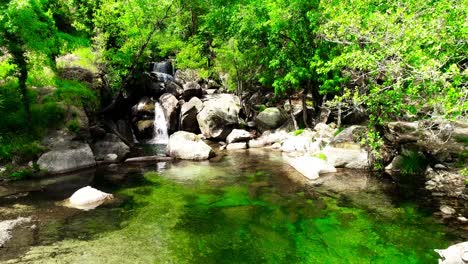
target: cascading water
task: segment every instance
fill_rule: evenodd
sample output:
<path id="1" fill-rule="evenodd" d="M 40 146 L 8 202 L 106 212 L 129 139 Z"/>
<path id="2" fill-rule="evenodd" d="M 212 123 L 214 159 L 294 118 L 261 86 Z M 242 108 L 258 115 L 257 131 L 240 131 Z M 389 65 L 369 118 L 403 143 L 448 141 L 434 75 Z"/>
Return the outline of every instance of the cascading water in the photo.
<path id="1" fill-rule="evenodd" d="M 155 102 L 155 113 L 154 126 L 154 130 L 153 139 L 151 139 L 149 143 L 154 144 L 168 144 L 169 140 L 168 132 L 167 127 L 167 123 L 162 106 L 159 102 Z"/>

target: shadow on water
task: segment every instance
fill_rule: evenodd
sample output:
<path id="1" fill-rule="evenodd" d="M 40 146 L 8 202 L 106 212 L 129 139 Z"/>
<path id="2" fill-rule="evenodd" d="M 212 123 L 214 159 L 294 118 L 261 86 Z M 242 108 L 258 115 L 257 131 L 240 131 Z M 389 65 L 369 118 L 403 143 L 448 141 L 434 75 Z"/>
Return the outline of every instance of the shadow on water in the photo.
<path id="1" fill-rule="evenodd" d="M 37 262 L 78 263 L 96 263 L 106 258 L 106 263 L 432 263 L 437 258 L 431 249 L 447 247 L 461 236 L 453 236 L 432 217 L 432 208 L 424 203 L 401 194 L 397 185 L 392 182 L 368 176 L 365 172 L 345 171 L 324 176 L 314 182 L 308 181 L 283 162 L 280 153 L 261 150 L 237 151 L 218 159 L 203 162 L 175 161 L 171 163 L 147 163 L 128 166 L 108 166 L 77 176 L 36 189 L 28 189 L 29 195 L 16 199 L 0 198 L 1 219 L 11 219 L 21 215 L 31 215 L 38 227 L 31 242 L 10 244 L 7 250 L 0 248 L 0 260 L 30 258 Z M 88 212 L 58 206 L 56 202 L 68 197 L 75 189 L 88 185 L 116 195 L 116 201 Z M 60 254 L 53 256 L 47 254 L 51 249 Z M 24 208 L 18 211 L 18 203 Z"/>

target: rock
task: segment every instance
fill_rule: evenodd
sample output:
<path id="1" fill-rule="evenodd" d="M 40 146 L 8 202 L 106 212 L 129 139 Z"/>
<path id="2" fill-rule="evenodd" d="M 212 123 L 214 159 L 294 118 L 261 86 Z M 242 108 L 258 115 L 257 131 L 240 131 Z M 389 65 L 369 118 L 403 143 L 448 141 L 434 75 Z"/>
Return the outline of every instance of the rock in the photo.
<path id="1" fill-rule="evenodd" d="M 197 83 L 201 80 L 199 75 L 197 71 L 192 69 L 185 69 L 181 70 L 177 70 L 174 76 L 177 82 L 182 85 L 189 82 L 197 82 Z"/>
<path id="2" fill-rule="evenodd" d="M 297 136 L 290 136 L 284 140 L 281 149 L 284 152 L 293 152 L 310 153 L 314 153 L 320 150 L 319 142 L 313 142 L 313 135 L 312 133 L 308 131 L 304 131 L 303 133 Z"/>
<path id="3" fill-rule="evenodd" d="M 442 250 L 435 249 L 435 253 L 436 251 L 441 257 L 441 259 L 439 259 L 439 264 L 460 264 L 467 263 L 468 261 L 468 242 L 464 242 L 457 244 L 449 247 L 449 248 Z"/>
<path id="4" fill-rule="evenodd" d="M 281 149 L 282 146 L 281 143 L 277 142 L 272 145 L 271 146 L 272 149 Z"/>
<path id="5" fill-rule="evenodd" d="M 331 144 L 336 147 L 343 143 L 360 143 L 363 137 L 364 138 L 365 137 L 368 129 L 364 126 L 363 126 L 354 125 L 347 128 L 340 132 L 332 139 Z"/>
<path id="6" fill-rule="evenodd" d="M 231 143 L 226 146 L 226 149 L 229 150 L 234 150 L 247 149 L 247 143 L 245 142 L 240 142 L 238 143 Z"/>
<path id="7" fill-rule="evenodd" d="M 261 148 L 265 146 L 265 143 L 263 139 L 252 139 L 254 140 L 249 140 L 248 144 L 249 148 Z"/>
<path id="8" fill-rule="evenodd" d="M 466 217 L 460 216 L 456 218 L 458 219 L 457 220 L 463 223 L 464 223 L 468 222 L 468 219 Z"/>
<path id="9" fill-rule="evenodd" d="M 404 157 L 400 155 L 399 155 L 395 157 L 389 165 L 385 167 L 385 170 L 390 172 L 395 171 L 399 171 L 402 163 L 404 159 Z"/>
<path id="10" fill-rule="evenodd" d="M 332 128 L 324 123 L 318 123 L 314 128 L 314 129 L 317 133 L 317 136 L 321 138 L 332 138 L 334 137 L 335 129 Z"/>
<path id="11" fill-rule="evenodd" d="M 281 143 L 281 142 L 289 137 L 288 133 L 284 131 L 277 131 L 273 132 L 269 131 L 265 131 L 260 138 L 263 140 L 266 145 L 270 145 L 276 143 Z"/>
<path id="12" fill-rule="evenodd" d="M 125 160 L 125 163 L 135 163 L 153 161 L 170 161 L 174 159 L 171 157 L 153 156 L 144 156 L 142 157 L 138 157 L 130 158 Z"/>
<path id="13" fill-rule="evenodd" d="M 283 111 L 278 108 L 274 107 L 269 107 L 271 108 L 266 108 L 265 110 L 258 114 L 255 121 L 259 129 L 264 131 L 266 130 L 270 130 L 275 129 L 281 126 L 285 121 L 287 117 L 287 116 Z"/>
<path id="14" fill-rule="evenodd" d="M 95 158 L 91 149 L 89 145 L 84 143 L 76 143 L 76 146 L 69 146 L 75 148 L 65 148 L 53 150 L 45 153 L 38 159 L 37 163 L 40 169 L 46 171 L 50 173 L 63 173 L 81 169 L 86 168 L 93 167 L 96 165 Z"/>
<path id="15" fill-rule="evenodd" d="M 321 159 L 313 157 L 305 156 L 295 158 L 287 159 L 288 164 L 309 179 L 313 180 L 319 178 L 320 173 L 332 173 L 336 172 L 336 168 Z"/>
<path id="16" fill-rule="evenodd" d="M 109 162 L 117 162 L 119 160 L 119 156 L 117 154 L 111 153 L 109 154 L 108 154 L 104 157 L 104 161 Z"/>
<path id="17" fill-rule="evenodd" d="M 178 126 L 179 114 L 180 107 L 179 109 L 179 102 L 175 96 L 169 93 L 165 93 L 159 98 L 159 102 L 163 108 L 164 114 L 166 118 L 169 133 L 172 133 L 176 131 L 177 131 Z"/>
<path id="18" fill-rule="evenodd" d="M 180 119 L 180 130 L 194 133 L 198 134 L 200 131 L 199 125 L 197 120 L 197 116 L 199 112 L 203 109 L 203 103 L 199 98 L 195 97 L 193 97 L 187 102 L 183 104 L 181 108 Z"/>
<path id="19" fill-rule="evenodd" d="M 91 137 L 97 139 L 103 138 L 106 134 L 106 130 L 100 126 L 96 125 L 94 125 L 89 128 L 89 129 Z"/>
<path id="20" fill-rule="evenodd" d="M 451 156 L 457 157 L 461 153 L 468 150 L 468 144 L 464 143 L 468 137 L 468 124 L 459 122 L 452 122 L 444 120 L 429 120 L 431 121 L 409 122 L 392 122 L 387 125 L 388 131 L 385 136 L 388 140 L 395 144 L 405 144 L 410 143 L 416 145 L 422 150 L 435 156 L 441 161 L 449 160 Z"/>
<path id="21" fill-rule="evenodd" d="M 166 92 L 171 94 L 175 96 L 177 98 L 181 98 L 179 97 L 183 94 L 184 90 L 182 87 L 175 82 L 173 81 L 171 81 L 166 84 Z"/>
<path id="22" fill-rule="evenodd" d="M 425 175 L 427 180 L 425 187 L 427 190 L 431 191 L 432 195 L 437 196 L 443 196 L 459 198 L 464 192 L 465 190 L 465 178 L 460 172 L 446 171 L 435 171 L 431 168 L 428 168 Z"/>
<path id="23" fill-rule="evenodd" d="M 440 209 L 440 211 L 445 215 L 451 215 L 455 214 L 456 210 L 455 212 L 455 209 L 449 206 L 443 205 L 445 206 L 441 206 Z"/>
<path id="24" fill-rule="evenodd" d="M 441 164 L 436 164 L 434 167 L 435 169 L 444 170 L 448 169 L 445 165 Z"/>
<path id="25" fill-rule="evenodd" d="M 189 101 L 192 97 L 196 97 L 201 98 L 203 94 L 203 91 L 201 87 L 197 82 L 191 81 L 192 82 L 188 82 L 183 85 L 183 92 L 182 97 L 185 101 Z"/>
<path id="26" fill-rule="evenodd" d="M 137 130 L 136 130 L 138 138 L 145 139 L 149 139 L 153 137 L 154 129 L 154 120 L 141 120 L 136 123 Z"/>
<path id="27" fill-rule="evenodd" d="M 240 129 L 234 129 L 228 136 L 226 139 L 227 143 L 230 144 L 228 143 L 242 142 L 250 140 L 252 137 L 252 135 L 248 131 Z"/>
<path id="28" fill-rule="evenodd" d="M 169 143 L 167 147 L 167 151 L 169 156 L 180 159 L 193 160 L 205 160 L 210 158 L 214 156 L 215 154 L 211 147 L 204 142 L 195 134 L 183 131 L 180 131 L 175 133 L 170 136 Z"/>
<path id="29" fill-rule="evenodd" d="M 125 143 L 120 140 L 120 138 L 113 134 L 107 134 L 103 139 L 98 141 L 94 143 L 92 148 L 95 156 L 97 160 L 114 161 L 122 161 L 130 152 L 130 148 Z M 109 153 L 117 156 L 114 160 L 108 157 Z"/>
<path id="30" fill-rule="evenodd" d="M 31 222 L 31 218 L 29 217 L 27 218 L 21 217 L 18 218 L 14 220 L 12 220 L 0 221 L 0 248 L 2 248 L 5 243 L 9 241 L 12 237 L 11 232 L 14 228 L 20 225 Z"/>
<path id="31" fill-rule="evenodd" d="M 105 201 L 113 199 L 113 195 L 98 190 L 89 186 L 86 186 L 74 192 L 72 196 L 68 200 L 66 206 L 70 207 L 84 210 L 88 210 L 93 209 L 105 202 Z"/>
<path id="32" fill-rule="evenodd" d="M 350 145 L 346 148 L 336 148 L 328 146 L 323 149 L 322 152 L 327 158 L 328 162 L 335 167 L 342 167 L 352 169 L 367 169 L 369 166 L 368 154 L 366 150 L 361 149 L 359 145 Z"/>
<path id="33" fill-rule="evenodd" d="M 155 108 L 154 102 L 149 98 L 147 97 L 142 97 L 138 103 L 132 107 L 132 115 L 135 116 L 143 117 L 146 116 L 154 116 L 154 112 Z"/>
<path id="34" fill-rule="evenodd" d="M 203 109 L 198 113 L 197 118 L 200 129 L 203 135 L 208 138 L 223 140 L 231 133 L 232 129 L 239 124 L 240 101 L 237 96 L 230 94 L 216 94 L 206 101 L 205 100 Z"/>

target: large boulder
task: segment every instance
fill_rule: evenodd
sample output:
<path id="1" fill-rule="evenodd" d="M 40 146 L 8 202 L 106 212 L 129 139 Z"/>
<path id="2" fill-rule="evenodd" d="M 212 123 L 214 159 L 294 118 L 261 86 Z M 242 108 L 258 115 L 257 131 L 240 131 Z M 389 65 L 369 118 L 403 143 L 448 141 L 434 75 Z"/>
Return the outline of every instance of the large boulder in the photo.
<path id="1" fill-rule="evenodd" d="M 323 173 L 332 173 L 336 172 L 336 168 L 323 160 L 318 158 L 307 156 L 300 156 L 302 157 L 292 158 L 286 159 L 289 165 L 291 166 L 299 172 L 309 179 L 313 180 L 319 178 L 319 175 Z"/>
<path id="2" fill-rule="evenodd" d="M 63 173 L 81 169 L 86 168 L 93 167 L 96 165 L 95 158 L 92 151 L 91 147 L 87 144 L 83 143 L 74 143 L 69 146 L 69 148 L 62 148 L 53 150 L 45 153 L 38 159 L 37 163 L 40 169 L 46 171 L 50 173 Z"/>
<path id="3" fill-rule="evenodd" d="M 284 140 L 281 149 L 284 152 L 291 152 L 310 153 L 314 153 L 320 150 L 319 144 L 318 142 L 314 142 L 313 143 L 312 138 L 301 136 L 291 136 Z"/>
<path id="4" fill-rule="evenodd" d="M 183 91 L 182 98 L 186 101 L 190 100 L 193 97 L 197 97 L 201 98 L 203 94 L 203 91 L 200 85 L 196 82 L 192 81 L 193 82 L 188 82 L 183 85 Z"/>
<path id="5" fill-rule="evenodd" d="M 245 130 L 239 129 L 235 129 L 227 136 L 226 141 L 228 144 L 232 143 L 241 142 L 245 142 L 252 138 L 252 137 L 251 133 Z"/>
<path id="6" fill-rule="evenodd" d="M 387 125 L 388 131 L 385 136 L 389 141 L 395 144 L 407 144 L 409 143 L 417 146 L 422 150 L 433 155 L 441 161 L 450 160 L 450 156 L 456 157 L 461 153 L 468 151 L 468 123 L 452 122 L 444 120 L 429 120 L 431 121 L 409 122 L 392 122 Z"/>
<path id="7" fill-rule="evenodd" d="M 239 124 L 240 101 L 237 96 L 230 94 L 217 94 L 210 97 L 204 104 L 203 110 L 197 115 L 197 118 L 201 132 L 207 138 L 223 140 L 227 137 L 234 127 Z"/>
<path id="8" fill-rule="evenodd" d="M 172 133 L 176 131 L 178 127 L 179 111 L 179 102 L 176 97 L 172 94 L 168 93 L 165 93 L 159 98 L 159 102 L 161 105 L 165 115 L 168 127 L 169 134 L 170 133 Z"/>
<path id="9" fill-rule="evenodd" d="M 195 97 L 193 97 L 187 102 L 183 104 L 181 108 L 180 119 L 180 130 L 195 133 L 199 134 L 200 130 L 197 118 L 198 113 L 203 109 L 203 103 L 199 98 Z"/>
<path id="10" fill-rule="evenodd" d="M 213 149 L 209 146 L 198 136 L 192 133 L 187 132 L 183 131 L 178 131 L 170 136 L 169 143 L 167 147 L 167 152 L 169 156 L 180 159 L 191 160 L 205 160 L 215 156 Z"/>
<path id="11" fill-rule="evenodd" d="M 352 169 L 365 169 L 369 168 L 368 152 L 363 149 L 357 144 L 354 145 L 348 144 L 346 148 L 337 148 L 329 146 L 325 147 L 322 152 L 326 157 L 329 163 L 336 167 L 340 167 Z"/>
<path id="12" fill-rule="evenodd" d="M 184 90 L 182 87 L 175 82 L 173 81 L 171 81 L 166 84 L 166 92 L 173 94 L 175 97 L 180 98 L 181 95 L 183 94 Z"/>
<path id="13" fill-rule="evenodd" d="M 365 138 L 366 134 L 368 130 L 365 126 L 364 126 L 355 125 L 348 127 L 343 130 L 336 135 L 333 139 L 331 143 L 334 146 L 339 146 L 340 144 L 347 143 L 360 143 L 363 138 Z"/>
<path id="14" fill-rule="evenodd" d="M 317 133 L 317 137 L 321 138 L 330 139 L 334 137 L 335 129 L 324 123 L 318 123 L 314 128 L 314 129 Z"/>
<path id="15" fill-rule="evenodd" d="M 229 150 L 236 150 L 247 149 L 247 143 L 245 142 L 239 142 L 237 143 L 231 143 L 226 146 L 226 149 Z"/>
<path id="16" fill-rule="evenodd" d="M 439 254 L 441 258 L 438 263 L 441 264 L 459 264 L 468 263 L 468 242 L 461 242 L 463 243 L 456 244 L 449 247 L 447 249 L 441 250 L 436 249 L 435 251 Z"/>
<path id="17" fill-rule="evenodd" d="M 116 155 L 115 161 L 121 161 L 129 154 L 130 150 L 129 146 L 128 146 L 122 141 L 121 141 L 119 137 L 113 134 L 107 134 L 104 138 L 94 143 L 92 148 L 96 158 L 96 160 L 114 161 L 112 154 Z"/>
<path id="18" fill-rule="evenodd" d="M 257 123 L 259 129 L 262 130 L 270 130 L 275 129 L 281 126 L 285 121 L 287 117 L 287 115 L 280 109 L 276 107 L 269 107 L 271 108 L 267 108 L 257 115 L 256 120 L 256 125 Z"/>

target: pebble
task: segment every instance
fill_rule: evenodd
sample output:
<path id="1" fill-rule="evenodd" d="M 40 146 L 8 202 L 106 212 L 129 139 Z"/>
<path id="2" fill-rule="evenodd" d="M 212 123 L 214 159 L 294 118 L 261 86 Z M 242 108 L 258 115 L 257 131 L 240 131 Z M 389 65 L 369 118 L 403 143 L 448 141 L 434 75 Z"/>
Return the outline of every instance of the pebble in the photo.
<path id="1" fill-rule="evenodd" d="M 456 211 L 452 207 L 444 205 L 445 206 L 441 206 L 440 209 L 440 211 L 445 215 L 451 215 L 455 214 Z"/>
<path id="2" fill-rule="evenodd" d="M 468 222 L 468 219 L 462 216 L 458 217 L 457 220 L 459 220 L 459 221 L 464 223 Z"/>

